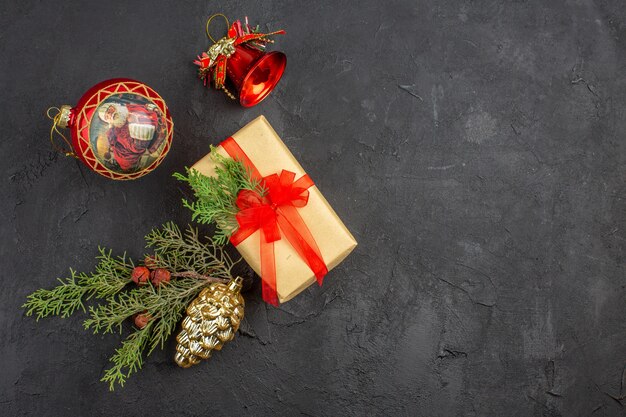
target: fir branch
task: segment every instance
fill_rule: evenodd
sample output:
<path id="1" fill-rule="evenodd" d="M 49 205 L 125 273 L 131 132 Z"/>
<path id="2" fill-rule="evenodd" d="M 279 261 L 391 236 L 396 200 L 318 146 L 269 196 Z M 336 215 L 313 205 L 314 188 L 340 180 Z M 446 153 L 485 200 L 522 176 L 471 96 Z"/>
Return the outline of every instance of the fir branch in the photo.
<path id="1" fill-rule="evenodd" d="M 211 282 L 227 282 L 231 277 L 231 269 L 235 263 L 225 251 L 208 237 L 206 242 L 201 242 L 197 230 L 191 227 L 184 233 L 173 223 L 166 223 L 159 229 L 154 229 L 146 238 L 147 246 L 154 249 L 154 254 L 151 258 L 152 268 L 164 268 L 171 272 L 172 279 L 155 287 L 149 282 L 145 285 L 122 291 L 129 282 L 135 264 L 125 256 L 113 258 L 111 252 L 100 248 L 99 262 L 92 274 L 77 273 L 72 270 L 69 278 L 60 281 L 60 285 L 50 290 L 40 289 L 29 296 L 23 307 L 27 309 L 26 315 L 35 315 L 39 318 L 54 315 L 67 317 L 79 309 L 85 310 L 84 302 L 92 297 L 102 302 L 97 305 L 88 308 L 89 317 L 84 322 L 84 327 L 96 333 L 110 333 L 122 330 L 124 321 L 139 313 L 148 314 L 150 319 L 146 327 L 134 330 L 122 343 L 111 359 L 112 366 L 105 371 L 102 381 L 108 382 L 112 391 L 116 384 L 123 386 L 127 378 L 141 368 L 143 361 L 143 354 L 146 349 L 148 355 L 157 347 L 162 347 L 175 330 L 189 303 Z"/>
<path id="2" fill-rule="evenodd" d="M 184 234 L 180 230 L 176 225 L 170 222 L 163 225 L 161 229 L 154 229 L 146 238 L 147 246 L 154 249 L 154 261 L 157 267 L 165 268 L 171 271 L 184 272 L 194 271 L 199 274 L 229 280 L 231 276 L 231 269 L 239 260 L 234 262 L 230 256 L 216 241 L 206 237 L 206 243 L 201 243 L 197 229 L 190 226 Z"/>
<path id="3" fill-rule="evenodd" d="M 264 196 L 266 192 L 260 180 L 253 179 L 251 174 L 241 161 L 224 157 L 217 152 L 215 147 L 211 147 L 211 157 L 216 164 L 215 176 L 206 176 L 193 169 L 186 168 L 186 175 L 175 173 L 174 177 L 189 184 L 193 190 L 196 200 L 191 202 L 183 198 L 183 205 L 192 211 L 192 220 L 205 224 L 215 223 L 218 229 L 214 237 L 216 244 L 223 245 L 227 243 L 229 238 L 238 226 L 235 216 L 239 210 L 236 204 L 237 195 L 242 190 L 246 189 L 255 191 Z"/>
<path id="4" fill-rule="evenodd" d="M 165 326 L 157 324 L 154 337 L 163 343 L 172 332 L 190 301 L 197 296 L 202 289 L 211 282 L 207 280 L 195 278 L 179 278 L 156 287 L 149 283 L 142 287 L 138 287 L 130 291 L 120 293 L 118 296 L 110 298 L 107 303 L 89 308 L 90 317 L 84 323 L 85 329 L 90 329 L 95 333 L 111 333 L 117 330 L 121 333 L 123 322 L 134 315 L 140 313 L 147 312 L 154 321 L 164 320 L 169 324 Z"/>
<path id="5" fill-rule="evenodd" d="M 122 343 L 121 347 L 117 349 L 115 353 L 109 361 L 114 365 L 105 371 L 104 375 L 101 379 L 102 382 L 108 382 L 110 391 L 114 390 L 116 383 L 123 387 L 128 377 L 139 370 L 143 364 L 143 358 L 142 353 L 145 349 L 149 341 L 152 329 L 153 322 L 149 322 L 147 326 L 130 334 Z"/>
<path id="6" fill-rule="evenodd" d="M 190 278 L 172 280 L 169 284 L 158 288 L 158 298 L 163 301 L 158 310 L 154 311 L 156 323 L 150 342 L 149 354 L 157 347 L 163 348 L 169 336 L 173 333 L 191 301 L 198 296 L 202 289 L 208 285 L 209 281 Z M 153 310 L 147 309 L 152 313 Z"/>
<path id="7" fill-rule="evenodd" d="M 76 281 L 85 282 L 89 277 L 84 274 L 78 274 L 75 270 L 70 270 L 70 277 L 64 280 L 57 279 L 62 284 L 51 290 L 40 289 L 31 294 L 27 298 L 27 302 L 21 307 L 27 309 L 26 314 L 28 316 L 35 314 L 37 322 L 41 318 L 53 315 L 58 315 L 62 317 L 68 317 L 80 308 L 84 311 L 83 299 L 89 290 L 89 287 L 80 285 Z"/>
<path id="8" fill-rule="evenodd" d="M 26 309 L 26 316 L 35 315 L 37 320 L 53 315 L 60 316 L 64 318 L 69 316 L 79 309 L 85 311 L 84 301 L 88 300 L 93 297 L 103 299 L 119 292 L 129 283 L 130 274 L 135 265 L 124 255 L 115 259 L 111 254 L 112 252 L 99 247 L 100 254 L 97 258 L 99 262 L 94 273 L 90 274 L 80 273 L 70 269 L 70 277 L 65 279 L 57 279 L 62 284 L 51 290 L 39 289 L 27 297 L 27 302 L 21 307 Z"/>
<path id="9" fill-rule="evenodd" d="M 104 304 L 89 307 L 90 318 L 85 320 L 83 324 L 85 329 L 91 329 L 94 334 L 101 333 L 105 334 L 113 332 L 116 327 L 120 334 L 122 330 L 122 323 L 135 314 L 143 312 L 148 309 L 144 307 L 145 303 L 142 292 L 153 287 L 149 284 L 142 288 L 140 287 L 129 291 L 120 293 L 117 297 L 112 297 Z"/>
<path id="10" fill-rule="evenodd" d="M 173 277 L 188 278 L 203 279 L 209 282 L 223 283 L 226 284 L 230 281 L 228 279 L 218 278 L 205 275 L 199 274 L 193 271 L 187 271 L 183 272 L 177 273 L 172 274 Z"/>
<path id="11" fill-rule="evenodd" d="M 149 356 L 157 347 L 163 348 L 167 340 L 174 332 L 188 305 L 201 291 L 210 282 L 204 279 L 190 278 L 179 278 L 157 287 L 149 284 L 118 295 L 115 299 L 109 300 L 108 304 L 90 308 L 90 318 L 86 320 L 84 324 L 85 328 L 91 329 L 96 333 L 100 332 L 109 333 L 118 328 L 121 333 L 123 322 L 135 314 L 146 312 L 151 318 L 149 324 L 150 330 L 146 332 L 146 328 L 136 330 L 126 340 L 111 359 L 113 366 L 105 371 L 105 375 L 102 380 L 110 383 L 110 389 L 113 390 L 115 382 L 122 386 L 126 378 L 141 368 L 143 361 L 143 353 L 146 349 Z"/>

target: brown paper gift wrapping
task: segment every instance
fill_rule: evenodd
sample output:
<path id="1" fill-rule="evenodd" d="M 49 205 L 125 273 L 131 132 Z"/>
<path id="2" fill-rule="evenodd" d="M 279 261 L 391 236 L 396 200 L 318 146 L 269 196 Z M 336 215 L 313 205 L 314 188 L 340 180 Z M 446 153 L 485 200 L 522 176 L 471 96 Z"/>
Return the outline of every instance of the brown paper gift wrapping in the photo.
<path id="1" fill-rule="evenodd" d="M 311 186 L 308 204 L 298 210 L 317 243 L 329 271 L 336 266 L 353 250 L 357 243 L 316 186 Z M 232 136 L 259 171 L 262 176 L 278 173 L 283 169 L 295 172 L 297 179 L 306 173 L 264 116 L 260 116 L 245 126 Z M 275 242 L 275 250 L 277 291 L 280 302 L 286 302 L 301 292 L 316 281 L 314 274 L 285 238 Z M 261 274 L 259 230 L 237 246 L 238 251 L 256 273 Z M 208 154 L 191 167 L 205 175 L 215 175 L 215 163 Z M 226 152 L 220 145 L 217 149 L 220 154 L 229 157 Z"/>

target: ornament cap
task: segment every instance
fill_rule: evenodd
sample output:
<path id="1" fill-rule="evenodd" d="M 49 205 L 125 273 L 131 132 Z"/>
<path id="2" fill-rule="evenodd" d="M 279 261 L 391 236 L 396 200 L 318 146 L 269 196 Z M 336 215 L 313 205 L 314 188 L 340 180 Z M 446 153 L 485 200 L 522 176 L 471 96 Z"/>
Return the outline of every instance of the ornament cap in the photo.
<path id="1" fill-rule="evenodd" d="M 69 126 L 71 117 L 71 110 L 72 110 L 71 106 L 67 105 L 62 105 L 60 108 L 60 113 L 59 111 L 57 126 L 60 128 L 66 128 Z"/>
<path id="2" fill-rule="evenodd" d="M 228 283 L 228 289 L 232 292 L 236 294 L 240 292 L 242 288 L 243 283 L 243 279 L 241 277 L 237 277 L 233 279 Z"/>

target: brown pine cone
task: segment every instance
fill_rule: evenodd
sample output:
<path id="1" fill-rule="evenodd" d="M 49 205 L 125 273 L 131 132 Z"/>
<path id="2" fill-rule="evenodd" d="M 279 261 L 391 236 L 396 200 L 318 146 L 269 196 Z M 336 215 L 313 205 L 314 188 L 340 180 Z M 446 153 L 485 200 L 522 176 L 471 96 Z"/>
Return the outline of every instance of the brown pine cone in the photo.
<path id="1" fill-rule="evenodd" d="M 152 318 L 152 316 L 146 311 L 143 313 L 134 314 L 133 319 L 135 325 L 138 329 L 142 329 L 146 327 L 149 322 Z"/>
<path id="2" fill-rule="evenodd" d="M 145 285 L 148 281 L 150 278 L 150 272 L 148 268 L 141 266 L 139 266 L 134 268 L 131 274 L 131 280 L 137 284 L 138 285 Z"/>
<path id="3" fill-rule="evenodd" d="M 165 282 L 165 283 L 169 282 L 171 277 L 171 273 L 166 269 L 162 268 L 158 268 L 151 272 L 150 277 L 151 281 L 154 286 L 159 286 L 160 284 Z"/>

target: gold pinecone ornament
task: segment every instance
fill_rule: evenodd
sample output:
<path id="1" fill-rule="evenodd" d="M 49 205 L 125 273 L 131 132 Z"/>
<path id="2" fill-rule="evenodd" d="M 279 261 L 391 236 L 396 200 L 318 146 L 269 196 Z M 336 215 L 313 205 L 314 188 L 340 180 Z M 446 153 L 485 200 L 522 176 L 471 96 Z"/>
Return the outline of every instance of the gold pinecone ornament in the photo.
<path id="1" fill-rule="evenodd" d="M 187 308 L 187 314 L 182 323 L 182 329 L 177 337 L 177 343 L 175 358 L 176 363 L 183 368 L 188 368 L 211 356 L 213 350 L 221 350 L 224 344 L 233 339 L 244 316 L 244 299 L 240 294 L 243 280 L 239 277 L 233 279 L 227 284 L 213 283 L 202 291 L 190 304 Z"/>

